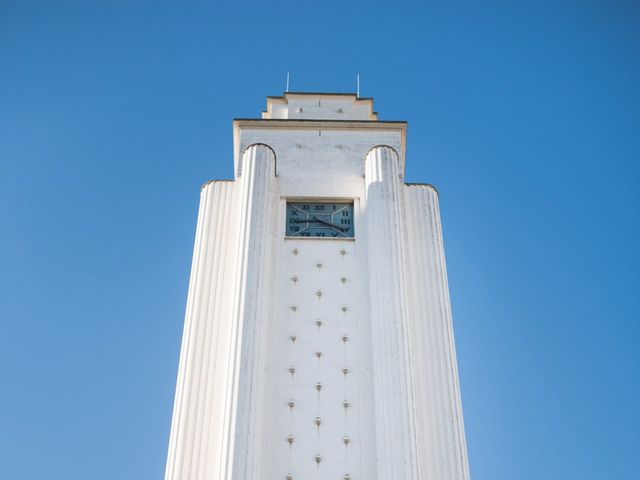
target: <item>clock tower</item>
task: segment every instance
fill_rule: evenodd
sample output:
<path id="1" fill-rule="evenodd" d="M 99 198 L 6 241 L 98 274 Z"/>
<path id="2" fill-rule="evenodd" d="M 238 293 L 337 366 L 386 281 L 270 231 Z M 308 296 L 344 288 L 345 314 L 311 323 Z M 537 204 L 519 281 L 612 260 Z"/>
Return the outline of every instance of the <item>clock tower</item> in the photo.
<path id="1" fill-rule="evenodd" d="M 352 94 L 286 93 L 281 97 L 269 97 L 262 118 L 234 120 L 234 180 L 208 181 L 202 188 L 165 478 L 175 480 L 465 480 L 469 478 L 437 191 L 430 185 L 404 182 L 406 122 L 379 120 L 371 99 Z"/>

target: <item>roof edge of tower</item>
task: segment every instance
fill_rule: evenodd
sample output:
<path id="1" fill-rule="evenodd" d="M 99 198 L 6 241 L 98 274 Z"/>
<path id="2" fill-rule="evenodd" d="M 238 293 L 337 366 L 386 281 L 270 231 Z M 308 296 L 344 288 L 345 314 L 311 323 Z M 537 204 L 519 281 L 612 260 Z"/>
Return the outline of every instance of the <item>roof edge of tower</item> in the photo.
<path id="1" fill-rule="evenodd" d="M 358 93 L 346 92 L 295 92 L 289 91 L 280 96 L 267 96 L 266 110 L 262 112 L 262 119 L 278 119 L 295 118 L 318 119 L 330 117 L 336 119 L 341 116 L 353 119 L 378 121 L 378 113 L 374 111 L 373 97 L 360 97 Z M 328 102 L 333 106 L 322 108 L 321 103 Z M 317 107 L 315 104 L 317 99 Z"/>
<path id="2" fill-rule="evenodd" d="M 396 124 L 394 125 L 402 124 L 407 125 L 408 121 L 398 120 L 386 120 L 382 121 L 374 120 L 348 119 L 343 120 L 337 119 L 324 119 L 302 118 L 277 118 L 273 119 L 269 118 L 233 118 L 232 121 L 234 124 L 238 122 L 257 122 L 280 123 L 294 123 L 298 122 L 305 123 L 305 122 L 312 123 L 324 123 L 328 124 L 332 123 L 341 124 L 346 124 L 350 123 L 359 124 L 375 124 L 383 126 L 383 125 Z"/>
<path id="3" fill-rule="evenodd" d="M 373 97 L 361 97 L 355 92 L 313 92 L 293 91 L 284 92 L 281 96 L 267 96 L 266 99 L 283 99 L 289 96 L 299 96 L 303 95 L 316 96 L 350 96 L 354 97 L 358 100 L 369 101 L 373 101 Z"/>

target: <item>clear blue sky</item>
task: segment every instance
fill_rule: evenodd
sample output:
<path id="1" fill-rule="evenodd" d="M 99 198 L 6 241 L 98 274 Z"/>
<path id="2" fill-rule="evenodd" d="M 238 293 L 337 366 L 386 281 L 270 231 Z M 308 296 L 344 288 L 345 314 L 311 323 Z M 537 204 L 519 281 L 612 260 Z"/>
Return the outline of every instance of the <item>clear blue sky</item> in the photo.
<path id="1" fill-rule="evenodd" d="M 407 181 L 435 183 L 440 192 L 471 472 L 474 480 L 636 479 L 640 468 L 639 302 L 640 132 L 640 6 L 634 1 L 374 2 L 211 2 L 115 1 L 41 2 L 3 0 L 0 7 L 0 469 L 5 479 L 157 479 L 163 476 L 200 187 L 206 180 L 232 176 L 232 117 L 258 117 L 267 96 L 283 93 L 286 71 L 291 71 L 291 90 L 354 91 L 356 72 L 361 74 L 361 95 L 373 96 L 382 120 L 408 120 Z"/>

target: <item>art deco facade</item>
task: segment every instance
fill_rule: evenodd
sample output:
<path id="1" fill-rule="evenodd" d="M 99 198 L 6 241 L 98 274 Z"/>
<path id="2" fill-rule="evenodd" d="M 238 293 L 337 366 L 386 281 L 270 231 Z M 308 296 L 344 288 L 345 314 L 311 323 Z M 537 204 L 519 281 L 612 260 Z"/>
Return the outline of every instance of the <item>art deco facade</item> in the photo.
<path id="1" fill-rule="evenodd" d="M 166 479 L 236 480 L 337 479 L 390 480 L 464 480 L 469 478 L 437 192 L 431 185 L 404 183 L 406 122 L 379 121 L 371 100 L 348 94 L 287 93 L 282 97 L 269 97 L 263 118 L 234 120 L 234 180 L 208 182 L 202 189 L 166 472 Z"/>

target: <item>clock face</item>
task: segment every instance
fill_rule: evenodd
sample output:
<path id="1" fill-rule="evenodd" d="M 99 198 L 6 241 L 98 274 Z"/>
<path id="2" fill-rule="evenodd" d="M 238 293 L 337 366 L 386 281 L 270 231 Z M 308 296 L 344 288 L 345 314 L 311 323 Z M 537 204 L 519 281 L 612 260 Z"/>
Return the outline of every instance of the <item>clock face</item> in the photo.
<path id="1" fill-rule="evenodd" d="M 287 202 L 286 223 L 286 235 L 293 237 L 310 237 L 349 238 L 354 237 L 353 203 Z"/>

